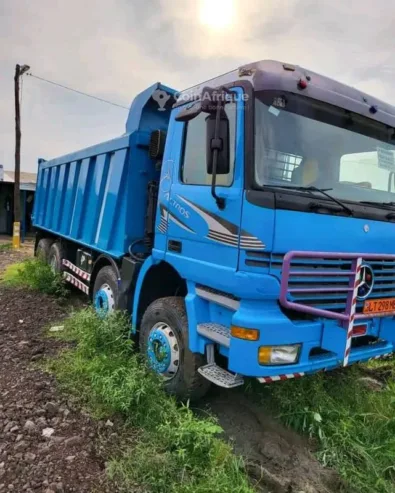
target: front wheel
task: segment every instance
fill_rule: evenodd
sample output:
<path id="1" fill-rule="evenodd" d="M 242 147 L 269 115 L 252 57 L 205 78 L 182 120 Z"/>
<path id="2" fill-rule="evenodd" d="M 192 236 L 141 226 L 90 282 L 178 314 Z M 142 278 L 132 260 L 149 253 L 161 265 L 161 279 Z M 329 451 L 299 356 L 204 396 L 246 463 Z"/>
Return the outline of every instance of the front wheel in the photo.
<path id="1" fill-rule="evenodd" d="M 94 284 L 93 293 L 93 302 L 95 310 L 100 316 L 104 316 L 118 308 L 119 292 L 117 275 L 111 266 L 105 266 L 99 271 Z"/>
<path id="2" fill-rule="evenodd" d="M 204 356 L 198 353 L 193 353 L 189 350 L 188 341 L 188 323 L 184 300 L 180 297 L 169 297 L 156 300 L 148 307 L 143 317 L 140 329 L 140 352 L 147 358 L 149 366 L 163 377 L 165 390 L 183 400 L 195 400 L 203 396 L 211 384 L 198 373 L 198 368 L 206 364 Z"/>

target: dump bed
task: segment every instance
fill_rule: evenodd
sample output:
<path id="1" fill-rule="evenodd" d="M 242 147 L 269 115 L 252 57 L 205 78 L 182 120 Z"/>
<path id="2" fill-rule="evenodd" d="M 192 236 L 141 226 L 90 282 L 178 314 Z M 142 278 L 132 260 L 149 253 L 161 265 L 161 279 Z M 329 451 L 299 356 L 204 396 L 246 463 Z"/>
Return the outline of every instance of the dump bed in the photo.
<path id="1" fill-rule="evenodd" d="M 143 237 L 147 195 L 147 185 L 150 180 L 158 179 L 158 172 L 147 153 L 151 131 L 158 129 L 167 130 L 170 108 L 159 111 L 157 103 L 152 97 L 156 90 L 164 90 L 173 95 L 174 91 L 159 84 L 155 84 L 136 97 L 131 107 L 126 126 L 126 134 L 113 140 L 49 161 L 40 160 L 33 217 L 33 223 L 35 227 L 74 241 L 91 248 L 118 257 L 126 253 L 130 244 L 135 240 Z"/>

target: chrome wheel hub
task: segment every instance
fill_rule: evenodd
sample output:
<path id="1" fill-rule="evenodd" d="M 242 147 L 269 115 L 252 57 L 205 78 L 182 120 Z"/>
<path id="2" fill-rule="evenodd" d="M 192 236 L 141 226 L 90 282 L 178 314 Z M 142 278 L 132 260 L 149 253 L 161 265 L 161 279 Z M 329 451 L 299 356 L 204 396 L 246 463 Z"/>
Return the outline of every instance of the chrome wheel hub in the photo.
<path id="1" fill-rule="evenodd" d="M 110 286 L 106 283 L 100 287 L 95 296 L 94 303 L 95 309 L 99 315 L 105 315 L 115 310 L 115 303 L 114 294 Z"/>
<path id="2" fill-rule="evenodd" d="M 153 326 L 149 333 L 148 342 L 147 353 L 149 364 L 153 369 L 167 380 L 173 379 L 179 369 L 180 357 L 180 353 L 179 344 L 175 333 L 167 323 L 159 322 Z"/>

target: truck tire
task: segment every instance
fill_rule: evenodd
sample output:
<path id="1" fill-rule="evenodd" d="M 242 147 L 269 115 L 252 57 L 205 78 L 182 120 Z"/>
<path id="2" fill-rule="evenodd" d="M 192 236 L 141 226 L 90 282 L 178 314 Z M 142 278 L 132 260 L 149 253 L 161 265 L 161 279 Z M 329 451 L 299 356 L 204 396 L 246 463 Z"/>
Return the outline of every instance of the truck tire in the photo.
<path id="1" fill-rule="evenodd" d="M 53 241 L 53 239 L 47 238 L 44 238 L 40 239 L 37 245 L 35 256 L 43 261 L 43 262 L 48 263 L 49 258 L 49 254 Z"/>
<path id="2" fill-rule="evenodd" d="M 50 249 L 48 257 L 48 262 L 51 267 L 52 271 L 56 273 L 60 273 L 64 270 L 63 267 L 62 261 L 65 257 L 65 253 L 63 248 L 60 242 L 54 242 L 50 248 Z"/>
<path id="3" fill-rule="evenodd" d="M 95 280 L 93 291 L 93 302 L 95 310 L 100 316 L 104 316 L 118 308 L 119 296 L 119 290 L 117 274 L 111 266 L 105 266 L 99 271 Z"/>
<path id="4" fill-rule="evenodd" d="M 141 324 L 139 341 L 141 354 L 147 358 L 149 366 L 163 377 L 165 390 L 169 393 L 174 395 L 181 400 L 196 400 L 202 397 L 210 387 L 210 383 L 197 372 L 198 368 L 206 364 L 205 357 L 198 353 L 193 353 L 189 350 L 188 339 L 188 323 L 184 300 L 180 297 L 165 297 L 157 300 L 150 304 L 144 314 Z"/>

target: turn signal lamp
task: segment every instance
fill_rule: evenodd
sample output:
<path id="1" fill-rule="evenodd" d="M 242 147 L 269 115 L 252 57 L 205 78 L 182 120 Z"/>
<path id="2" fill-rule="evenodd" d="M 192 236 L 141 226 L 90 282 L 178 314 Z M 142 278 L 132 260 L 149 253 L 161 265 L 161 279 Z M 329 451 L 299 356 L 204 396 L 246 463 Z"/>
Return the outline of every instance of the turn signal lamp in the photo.
<path id="1" fill-rule="evenodd" d="M 262 346 L 259 348 L 258 357 L 259 364 L 264 365 L 280 365 L 293 364 L 297 362 L 299 355 L 300 348 L 300 344 L 294 344 L 296 345 L 272 346 Z"/>
<path id="2" fill-rule="evenodd" d="M 255 329 L 250 329 L 231 325 L 231 336 L 241 339 L 242 339 L 250 341 L 257 341 L 259 338 L 259 330 Z"/>

